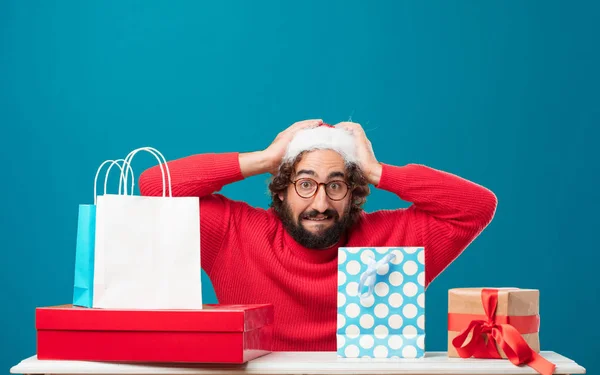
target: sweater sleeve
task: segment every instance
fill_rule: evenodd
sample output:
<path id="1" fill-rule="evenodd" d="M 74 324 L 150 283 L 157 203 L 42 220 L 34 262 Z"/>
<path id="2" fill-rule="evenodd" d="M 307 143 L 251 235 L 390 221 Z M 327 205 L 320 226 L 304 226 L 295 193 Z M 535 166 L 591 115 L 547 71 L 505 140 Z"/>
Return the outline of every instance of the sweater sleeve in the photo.
<path id="1" fill-rule="evenodd" d="M 201 265 L 209 276 L 224 239 L 228 232 L 229 228 L 233 202 L 220 194 L 216 194 L 224 185 L 244 179 L 241 172 L 237 153 L 225 153 L 221 154 L 198 154 L 167 162 L 167 164 L 171 178 L 172 197 L 187 197 L 194 196 L 200 198 Z M 163 196 L 163 182 L 160 166 L 156 165 L 144 171 L 139 178 L 139 188 L 142 196 Z"/>
<path id="2" fill-rule="evenodd" d="M 406 215 L 425 249 L 425 276 L 427 285 L 458 257 L 492 220 L 497 206 L 497 198 L 490 190 L 477 184 L 452 174 L 421 165 L 411 164 L 399 167 L 382 163 L 382 174 L 378 188 L 394 193 L 404 200 L 413 203 L 408 209 L 396 212 Z"/>

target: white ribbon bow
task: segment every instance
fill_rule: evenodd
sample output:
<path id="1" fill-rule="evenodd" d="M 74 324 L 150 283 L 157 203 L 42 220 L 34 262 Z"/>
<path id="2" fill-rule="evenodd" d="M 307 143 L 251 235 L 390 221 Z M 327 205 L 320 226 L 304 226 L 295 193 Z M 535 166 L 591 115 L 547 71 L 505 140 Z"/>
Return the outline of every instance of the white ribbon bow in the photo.
<path id="1" fill-rule="evenodd" d="M 367 261 L 368 265 L 367 269 L 361 274 L 360 280 L 358 288 L 358 293 L 361 299 L 370 297 L 373 293 L 376 278 L 377 270 L 381 267 L 385 265 L 390 263 L 397 256 L 393 253 L 390 253 L 377 262 L 370 256 Z M 368 287 L 368 292 L 364 294 L 360 294 L 365 285 Z"/>

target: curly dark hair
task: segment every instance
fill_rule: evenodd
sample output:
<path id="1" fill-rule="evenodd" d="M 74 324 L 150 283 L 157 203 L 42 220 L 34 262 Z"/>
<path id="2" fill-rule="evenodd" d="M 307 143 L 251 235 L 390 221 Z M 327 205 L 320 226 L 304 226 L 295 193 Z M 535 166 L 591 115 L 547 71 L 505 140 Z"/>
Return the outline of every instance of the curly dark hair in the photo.
<path id="1" fill-rule="evenodd" d="M 349 217 L 349 221 L 351 225 L 355 224 L 363 211 L 363 206 L 370 191 L 367 180 L 361 168 L 356 163 L 346 163 L 346 182 L 350 185 L 351 201 L 348 213 Z M 281 218 L 284 213 L 284 204 L 278 195 L 285 192 L 289 186 L 297 164 L 301 161 L 302 157 L 306 152 L 302 152 L 291 162 L 282 163 L 277 173 L 272 179 L 269 185 L 272 201 L 270 205 Z"/>

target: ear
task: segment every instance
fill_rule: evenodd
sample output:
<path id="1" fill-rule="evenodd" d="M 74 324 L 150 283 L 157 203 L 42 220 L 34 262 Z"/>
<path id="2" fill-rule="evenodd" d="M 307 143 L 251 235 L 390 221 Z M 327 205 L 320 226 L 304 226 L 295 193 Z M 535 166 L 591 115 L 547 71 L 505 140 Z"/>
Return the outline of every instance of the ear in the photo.
<path id="1" fill-rule="evenodd" d="M 279 193 L 277 194 L 279 199 L 281 200 L 279 201 L 283 201 L 283 193 Z"/>

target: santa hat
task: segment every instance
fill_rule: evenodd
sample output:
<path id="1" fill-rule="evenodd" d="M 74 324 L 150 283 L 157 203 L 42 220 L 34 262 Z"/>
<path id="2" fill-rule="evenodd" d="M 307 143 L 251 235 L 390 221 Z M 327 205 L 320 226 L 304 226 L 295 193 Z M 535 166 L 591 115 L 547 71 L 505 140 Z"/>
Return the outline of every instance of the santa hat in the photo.
<path id="1" fill-rule="evenodd" d="M 357 163 L 356 149 L 354 136 L 344 129 L 338 128 L 327 124 L 323 124 L 317 127 L 306 129 L 297 132 L 294 137 L 290 142 L 283 158 L 282 162 L 291 162 L 301 153 L 305 151 L 322 150 L 333 150 L 340 154 L 344 159 L 347 164 L 352 163 Z"/>

